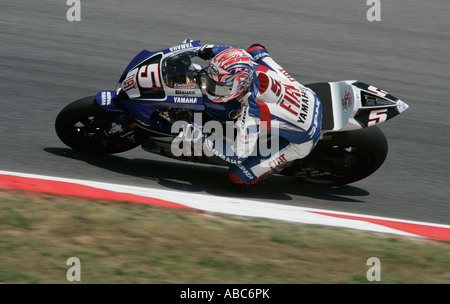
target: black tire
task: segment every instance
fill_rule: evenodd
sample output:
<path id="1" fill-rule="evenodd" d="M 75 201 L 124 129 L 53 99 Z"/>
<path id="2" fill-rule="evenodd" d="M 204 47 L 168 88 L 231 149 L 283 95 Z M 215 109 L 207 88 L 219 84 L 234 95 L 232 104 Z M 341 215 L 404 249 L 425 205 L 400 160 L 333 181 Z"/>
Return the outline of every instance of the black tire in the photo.
<path id="1" fill-rule="evenodd" d="M 127 129 L 113 136 L 108 135 L 104 132 L 112 123 L 116 114 L 106 111 L 96 104 L 94 95 L 74 101 L 61 110 L 56 119 L 55 124 L 55 129 L 58 136 L 63 143 L 77 151 L 89 154 L 101 155 L 119 153 L 135 148 L 145 141 L 147 136 L 138 128 L 132 130 Z M 126 133 L 126 136 L 119 136 Z"/>
<path id="2" fill-rule="evenodd" d="M 385 136 L 379 128 L 375 126 L 373 127 L 343 132 L 331 133 L 327 133 L 308 157 L 300 160 L 296 160 L 290 169 L 291 173 L 301 180 L 306 182 L 330 185 L 339 185 L 352 183 L 363 179 L 369 176 L 379 169 L 384 162 L 388 152 L 388 144 Z"/>

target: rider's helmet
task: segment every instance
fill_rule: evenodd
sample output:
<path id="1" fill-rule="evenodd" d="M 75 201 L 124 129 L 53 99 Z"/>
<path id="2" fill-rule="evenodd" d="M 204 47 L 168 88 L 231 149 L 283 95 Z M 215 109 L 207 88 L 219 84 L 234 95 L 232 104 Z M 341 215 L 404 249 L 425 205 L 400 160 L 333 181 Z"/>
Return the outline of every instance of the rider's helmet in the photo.
<path id="1" fill-rule="evenodd" d="M 238 98 L 245 93 L 251 87 L 254 71 L 251 56 L 244 50 L 236 48 L 231 48 L 223 51 L 216 55 L 211 61 L 207 69 L 207 75 L 206 94 L 210 100 L 217 103 L 226 102 Z"/>

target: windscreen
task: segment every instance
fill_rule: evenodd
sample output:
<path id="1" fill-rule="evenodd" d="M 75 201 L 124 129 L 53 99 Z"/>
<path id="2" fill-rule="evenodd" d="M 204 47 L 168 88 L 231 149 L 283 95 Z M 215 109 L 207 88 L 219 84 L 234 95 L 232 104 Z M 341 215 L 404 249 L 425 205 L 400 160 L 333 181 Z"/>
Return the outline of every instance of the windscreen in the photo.
<path id="1" fill-rule="evenodd" d="M 201 68 L 201 65 L 195 64 L 192 60 L 195 56 L 195 51 L 184 51 L 184 52 L 173 55 L 165 58 L 162 63 L 162 72 L 164 83 L 169 87 L 177 89 L 195 89 L 200 87 L 198 82 L 197 75 Z"/>

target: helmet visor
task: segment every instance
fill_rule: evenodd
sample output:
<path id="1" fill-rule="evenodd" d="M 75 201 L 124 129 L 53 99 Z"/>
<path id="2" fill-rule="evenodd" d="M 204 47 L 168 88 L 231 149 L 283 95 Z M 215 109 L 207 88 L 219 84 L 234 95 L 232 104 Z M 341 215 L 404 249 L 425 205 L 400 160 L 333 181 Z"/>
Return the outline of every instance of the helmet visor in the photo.
<path id="1" fill-rule="evenodd" d="M 206 91 L 207 91 L 209 95 L 220 97 L 228 96 L 232 94 L 233 93 L 233 89 L 234 81 L 229 82 L 225 83 L 220 83 L 215 81 L 209 77 L 205 77 L 207 78 Z"/>

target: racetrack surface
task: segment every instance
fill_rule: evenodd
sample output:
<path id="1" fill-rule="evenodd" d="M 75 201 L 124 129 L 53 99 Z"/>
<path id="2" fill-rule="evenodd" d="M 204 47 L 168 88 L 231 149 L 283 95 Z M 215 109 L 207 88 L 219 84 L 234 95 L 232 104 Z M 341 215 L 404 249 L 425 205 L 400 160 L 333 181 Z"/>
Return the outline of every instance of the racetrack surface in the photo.
<path id="1" fill-rule="evenodd" d="M 447 0 L 390 2 L 381 0 L 381 22 L 370 22 L 365 18 L 368 7 L 364 1 L 282 1 L 262 3 L 258 1 L 196 1 L 191 3 L 173 0 L 159 1 L 81 1 L 81 22 L 68 22 L 66 1 L 36 1 L 2 1 L 0 12 L 0 63 L 1 73 L 0 134 L 2 141 L 0 152 L 0 170 L 39 174 L 171 190 L 176 190 L 261 200 L 273 203 L 359 213 L 450 225 L 449 200 L 450 164 L 448 87 L 450 80 L 450 61 L 449 6 Z M 247 47 L 256 42 L 265 45 L 275 60 L 301 83 L 355 79 L 377 86 L 409 104 L 410 108 L 401 115 L 380 125 L 388 138 L 390 150 L 386 162 L 380 170 L 365 180 L 342 187 L 329 187 L 298 184 L 295 180 L 275 175 L 244 194 L 232 192 L 225 178 L 226 168 L 174 161 L 150 154 L 140 149 L 107 157 L 88 157 L 75 153 L 60 142 L 54 131 L 54 120 L 61 109 L 72 100 L 95 94 L 103 89 L 114 89 L 119 76 L 130 60 L 142 49 L 159 50 L 179 43 L 186 38 L 199 39 L 203 42 Z"/>

